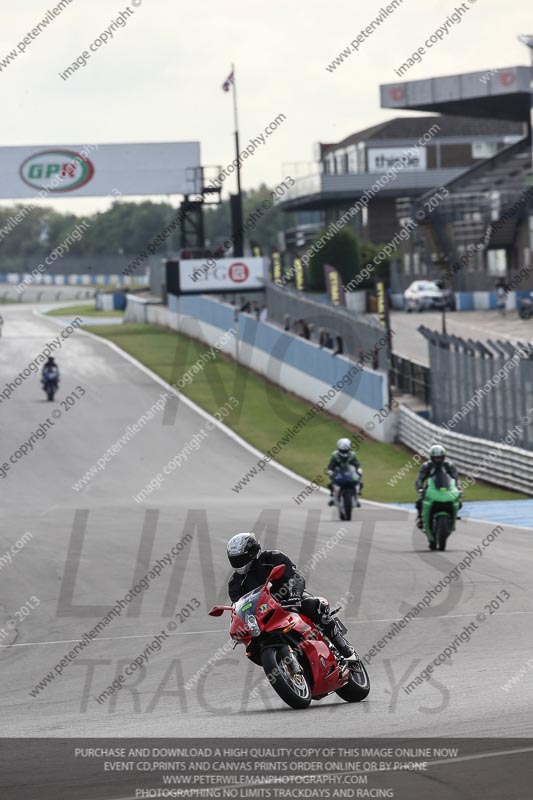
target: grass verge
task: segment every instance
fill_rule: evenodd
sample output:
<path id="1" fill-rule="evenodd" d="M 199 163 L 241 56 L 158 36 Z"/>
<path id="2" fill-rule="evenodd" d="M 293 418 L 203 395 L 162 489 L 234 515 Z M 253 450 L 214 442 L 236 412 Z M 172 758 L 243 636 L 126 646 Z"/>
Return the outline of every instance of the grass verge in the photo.
<path id="1" fill-rule="evenodd" d="M 101 311 L 95 309 L 94 305 L 88 304 L 86 305 L 77 305 L 67 306 L 50 310 L 45 314 L 50 316 L 67 317 L 77 316 L 88 317 L 122 317 L 125 311 L 114 310 L 106 311 L 108 310 Z"/>
<path id="2" fill-rule="evenodd" d="M 281 439 L 286 429 L 304 417 L 311 404 L 289 393 L 223 355 L 217 353 L 181 392 L 211 414 L 226 403 L 231 394 L 239 401 L 239 406 L 224 420 L 227 425 L 262 452 L 269 450 Z M 128 323 L 120 326 L 104 325 L 86 329 L 113 342 L 171 384 L 175 384 L 209 348 L 203 343 L 155 326 Z M 309 422 L 275 457 L 280 463 L 311 480 L 322 474 L 338 438 L 358 432 L 355 428 L 323 412 Z M 364 470 L 364 495 L 366 499 L 384 502 L 414 502 L 415 494 L 413 485 L 417 472 L 415 467 L 392 488 L 386 482 L 407 463 L 411 454 L 405 447 L 367 440 L 361 444 L 358 455 Z M 478 482 L 467 490 L 466 500 L 487 500 L 528 499 L 525 495 Z M 250 454 L 243 452 L 243 475 L 254 466 L 257 460 Z"/>

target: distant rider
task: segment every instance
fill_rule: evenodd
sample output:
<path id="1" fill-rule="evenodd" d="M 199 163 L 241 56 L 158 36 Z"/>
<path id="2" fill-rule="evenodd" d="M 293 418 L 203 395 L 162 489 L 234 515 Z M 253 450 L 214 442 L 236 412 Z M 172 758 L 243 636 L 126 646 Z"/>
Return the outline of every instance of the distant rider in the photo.
<path id="1" fill-rule="evenodd" d="M 438 469 L 443 469 L 455 480 L 457 488 L 462 492 L 462 488 L 458 471 L 454 464 L 450 461 L 446 459 L 446 452 L 444 447 L 440 445 L 432 445 L 429 451 L 429 460 L 425 462 L 421 467 L 415 483 L 415 487 L 418 493 L 418 500 L 416 501 L 417 517 L 416 523 L 419 528 L 423 529 L 422 510 L 422 506 L 428 479 L 433 477 Z"/>
<path id="2" fill-rule="evenodd" d="M 44 387 L 47 381 L 55 380 L 58 384 L 59 380 L 59 370 L 54 358 L 50 356 L 43 367 L 42 372 L 42 377 L 41 382 Z"/>
<path id="3" fill-rule="evenodd" d="M 332 454 L 326 472 L 332 479 L 337 471 L 345 471 L 349 465 L 354 467 L 360 479 L 362 478 L 362 469 L 360 463 L 351 448 L 351 441 L 347 438 L 342 438 L 337 441 L 336 449 Z M 327 505 L 334 506 L 333 491 L 334 484 L 333 480 L 328 485 L 330 492 L 330 499 Z M 360 508 L 359 495 L 363 487 L 363 483 L 361 481 L 359 485 L 359 490 L 356 497 L 356 505 Z"/>
<path id="4" fill-rule="evenodd" d="M 348 663 L 357 663 L 360 659 L 338 628 L 336 619 L 330 615 L 330 606 L 327 601 L 316 597 L 305 591 L 305 579 L 288 556 L 278 550 L 261 551 L 261 545 L 252 531 L 235 534 L 227 543 L 227 553 L 230 564 L 234 570 L 228 584 L 228 591 L 231 602 L 235 603 L 244 595 L 263 585 L 274 567 L 282 564 L 286 567 L 283 577 L 272 582 L 271 594 L 283 607 L 289 607 L 311 619 L 328 638 Z"/>

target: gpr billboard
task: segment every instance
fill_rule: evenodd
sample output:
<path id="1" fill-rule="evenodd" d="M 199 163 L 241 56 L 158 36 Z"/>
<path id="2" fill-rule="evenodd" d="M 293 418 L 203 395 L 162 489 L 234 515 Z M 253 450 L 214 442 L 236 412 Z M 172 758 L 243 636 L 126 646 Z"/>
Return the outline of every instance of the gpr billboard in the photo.
<path id="1" fill-rule="evenodd" d="M 20 199 L 46 195 L 51 197 L 72 196 L 78 197 L 107 196 L 118 191 L 121 195 L 142 196 L 169 194 L 192 194 L 200 191 L 200 142 L 170 142 L 164 143 L 68 145 L 33 147 L 0 147 L 0 199 Z"/>
<path id="2" fill-rule="evenodd" d="M 266 276 L 267 260 L 261 257 L 242 257 L 237 258 L 223 258 L 216 260 L 214 264 L 209 264 L 209 260 L 183 260 L 179 262 L 167 261 L 167 280 L 168 290 L 172 293 L 182 294 L 189 293 L 237 292 L 256 291 L 264 289 Z M 174 271 L 174 276 L 168 274 L 168 270 Z"/>

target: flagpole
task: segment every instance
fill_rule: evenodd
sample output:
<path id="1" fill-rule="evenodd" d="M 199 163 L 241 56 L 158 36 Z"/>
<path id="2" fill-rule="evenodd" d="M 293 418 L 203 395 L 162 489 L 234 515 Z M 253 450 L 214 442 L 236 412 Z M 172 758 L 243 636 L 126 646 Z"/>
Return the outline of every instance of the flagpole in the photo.
<path id="1" fill-rule="evenodd" d="M 240 151 L 237 95 L 235 66 L 236 65 L 232 64 L 232 70 L 233 80 L 232 84 L 233 92 L 234 113 L 235 135 L 236 159 L 236 176 L 237 184 L 236 211 L 234 219 L 234 252 L 235 256 L 242 257 L 244 253 L 243 204 L 241 181 Z"/>
<path id="2" fill-rule="evenodd" d="M 240 152 L 239 137 L 238 110 L 236 81 L 235 76 L 235 65 L 232 63 L 232 72 L 234 77 L 233 84 L 233 93 L 234 113 L 235 135 L 237 166 L 236 174 L 237 180 L 237 188 L 238 194 L 242 199 L 241 184 L 241 172 L 239 156 Z"/>

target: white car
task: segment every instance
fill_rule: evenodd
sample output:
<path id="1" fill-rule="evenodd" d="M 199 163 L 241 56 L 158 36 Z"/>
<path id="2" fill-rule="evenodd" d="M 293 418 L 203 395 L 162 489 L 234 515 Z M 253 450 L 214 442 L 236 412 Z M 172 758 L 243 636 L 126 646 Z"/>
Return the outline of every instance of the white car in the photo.
<path id="1" fill-rule="evenodd" d="M 438 308 L 438 309 L 447 308 L 451 310 L 455 310 L 455 298 L 453 292 L 447 289 L 443 289 L 434 281 L 421 280 L 415 281 L 405 290 L 404 294 L 405 308 L 407 312 L 416 311 L 420 312 L 427 309 Z"/>

